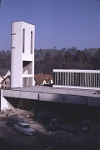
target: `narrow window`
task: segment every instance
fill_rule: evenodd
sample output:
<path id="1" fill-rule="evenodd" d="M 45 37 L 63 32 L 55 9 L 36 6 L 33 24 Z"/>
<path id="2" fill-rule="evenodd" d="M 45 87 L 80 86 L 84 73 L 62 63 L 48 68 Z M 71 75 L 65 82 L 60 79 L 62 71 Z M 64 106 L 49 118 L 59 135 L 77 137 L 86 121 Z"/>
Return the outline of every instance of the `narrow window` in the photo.
<path id="1" fill-rule="evenodd" d="M 25 29 L 23 29 L 23 33 L 22 40 L 22 51 L 24 54 L 25 50 Z"/>
<path id="2" fill-rule="evenodd" d="M 16 33 L 12 33 L 11 35 L 16 35 Z"/>
<path id="3" fill-rule="evenodd" d="M 31 55 L 33 52 L 33 31 L 31 31 L 31 41 L 30 48 L 31 46 L 30 51 Z"/>

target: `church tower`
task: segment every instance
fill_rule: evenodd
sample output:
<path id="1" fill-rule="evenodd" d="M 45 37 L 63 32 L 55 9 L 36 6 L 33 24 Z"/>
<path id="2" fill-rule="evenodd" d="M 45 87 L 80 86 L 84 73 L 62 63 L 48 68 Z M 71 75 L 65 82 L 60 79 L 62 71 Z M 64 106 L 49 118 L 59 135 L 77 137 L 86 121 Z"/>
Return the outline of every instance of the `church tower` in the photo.
<path id="1" fill-rule="evenodd" d="M 20 87 L 34 86 L 35 82 L 34 84 L 34 48 L 35 30 L 35 26 L 31 24 L 21 21 L 17 22 L 12 22 L 11 39 L 11 88 Z"/>

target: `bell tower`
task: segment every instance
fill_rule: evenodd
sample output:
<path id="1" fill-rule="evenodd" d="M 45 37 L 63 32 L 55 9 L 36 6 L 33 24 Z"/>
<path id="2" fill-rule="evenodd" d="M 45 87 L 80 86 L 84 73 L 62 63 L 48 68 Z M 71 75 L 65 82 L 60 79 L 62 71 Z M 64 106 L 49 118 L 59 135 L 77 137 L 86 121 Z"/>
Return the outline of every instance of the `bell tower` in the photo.
<path id="1" fill-rule="evenodd" d="M 21 21 L 17 22 L 12 22 L 11 39 L 11 88 L 19 87 L 23 87 L 34 86 L 35 82 L 34 84 L 34 48 L 35 30 L 35 26 L 31 24 Z"/>

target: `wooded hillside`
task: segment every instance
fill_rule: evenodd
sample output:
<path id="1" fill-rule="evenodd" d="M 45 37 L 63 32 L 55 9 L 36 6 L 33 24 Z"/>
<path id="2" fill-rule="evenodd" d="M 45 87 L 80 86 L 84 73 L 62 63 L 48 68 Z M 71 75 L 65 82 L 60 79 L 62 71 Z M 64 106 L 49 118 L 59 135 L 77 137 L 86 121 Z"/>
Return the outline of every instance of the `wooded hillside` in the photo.
<path id="1" fill-rule="evenodd" d="M 48 74 L 53 74 L 53 69 L 86 69 L 95 70 L 100 69 L 100 49 L 92 48 L 93 49 L 78 50 L 74 47 L 69 49 L 64 48 L 61 50 L 52 49 L 48 49 L 42 50 L 43 49 L 37 50 L 35 50 L 35 74 L 41 73 Z M 11 53 L 8 49 L 8 51 L 3 51 L 5 50 L 1 51 L 0 52 L 0 69 L 9 69 L 10 71 L 11 65 Z"/>
<path id="2" fill-rule="evenodd" d="M 49 49 L 45 50 L 39 49 L 41 50 L 35 50 L 35 73 L 48 73 L 52 75 L 53 73 L 53 69 L 82 69 L 95 70 L 100 69 L 100 49 L 92 48 L 93 49 L 78 50 L 74 48 L 73 48 L 66 50 L 65 48 L 61 50 Z"/>

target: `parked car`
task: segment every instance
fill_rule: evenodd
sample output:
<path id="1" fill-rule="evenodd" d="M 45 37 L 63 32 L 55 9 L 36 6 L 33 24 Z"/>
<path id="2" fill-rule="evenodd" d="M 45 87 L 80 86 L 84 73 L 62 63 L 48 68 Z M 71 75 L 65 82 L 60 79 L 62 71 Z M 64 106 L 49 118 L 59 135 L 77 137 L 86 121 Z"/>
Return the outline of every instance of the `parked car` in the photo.
<path id="1" fill-rule="evenodd" d="M 13 125 L 20 123 L 18 122 L 23 122 L 25 121 L 21 118 L 14 117 L 16 118 L 11 118 L 7 120 L 6 124 L 10 126 L 15 126 Z"/>
<path id="2" fill-rule="evenodd" d="M 81 124 L 82 130 L 83 132 L 87 132 L 90 131 L 91 127 L 90 121 L 88 120 L 83 120 Z"/>
<path id="3" fill-rule="evenodd" d="M 49 126 L 49 130 L 54 131 L 56 131 L 60 129 L 59 126 L 60 128 L 61 123 L 62 123 L 60 118 L 56 118 L 52 119 Z"/>
<path id="4" fill-rule="evenodd" d="M 50 123 L 52 119 L 58 117 L 60 115 L 55 113 L 49 112 L 44 112 L 40 111 L 39 113 L 38 111 L 37 117 L 37 121 L 43 123 Z"/>
<path id="5" fill-rule="evenodd" d="M 24 135 L 33 135 L 35 132 L 36 131 L 32 128 L 31 127 L 28 123 L 22 122 L 19 123 L 15 125 L 14 126 L 14 130 L 19 132 L 23 134 Z"/>
<path id="6" fill-rule="evenodd" d="M 52 125 L 59 126 L 62 122 L 60 118 L 55 118 L 51 120 L 50 124 Z"/>

